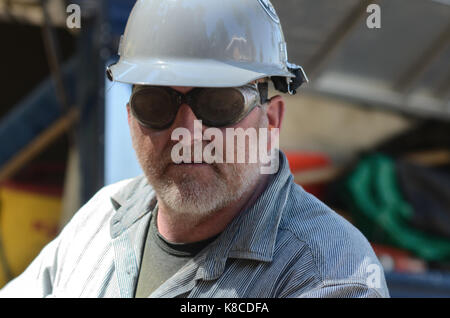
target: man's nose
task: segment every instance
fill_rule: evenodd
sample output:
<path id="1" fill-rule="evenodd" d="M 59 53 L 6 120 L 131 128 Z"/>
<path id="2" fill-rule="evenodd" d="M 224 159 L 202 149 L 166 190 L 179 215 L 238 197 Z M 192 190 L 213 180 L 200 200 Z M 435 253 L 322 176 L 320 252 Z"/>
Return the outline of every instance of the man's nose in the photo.
<path id="1" fill-rule="evenodd" d="M 191 145 L 197 142 L 202 142 L 202 137 L 205 127 L 201 124 L 199 119 L 196 116 L 189 105 L 185 104 L 182 104 L 179 109 L 175 119 L 172 125 L 172 129 L 181 128 L 186 128 L 189 132 L 191 137 L 189 141 L 183 140 L 185 142 L 190 142 Z"/>

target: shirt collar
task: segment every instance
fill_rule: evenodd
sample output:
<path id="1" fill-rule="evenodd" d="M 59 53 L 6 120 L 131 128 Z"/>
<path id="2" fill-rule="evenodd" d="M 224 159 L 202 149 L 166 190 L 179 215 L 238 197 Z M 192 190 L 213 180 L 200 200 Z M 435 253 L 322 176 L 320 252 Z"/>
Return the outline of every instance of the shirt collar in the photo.
<path id="1" fill-rule="evenodd" d="M 283 152 L 279 151 L 280 166 L 278 172 L 272 176 L 266 188 L 252 205 L 238 215 L 212 245 L 206 257 L 203 268 L 201 268 L 198 274 L 205 279 L 214 279 L 220 276 L 224 269 L 227 258 L 247 259 L 266 262 L 272 261 L 278 229 L 282 214 L 288 198 L 292 183 L 293 177 L 289 168 L 288 162 Z"/>
<path id="2" fill-rule="evenodd" d="M 116 212 L 111 219 L 110 228 L 110 233 L 112 238 L 116 238 L 118 236 L 146 214 L 151 212 L 157 203 L 156 196 L 151 186 L 149 185 L 145 176 L 141 176 L 134 179 L 115 194 L 110 197 L 111 202 Z"/>
<path id="3" fill-rule="evenodd" d="M 271 177 L 266 188 L 250 207 L 240 213 L 208 248 L 206 254 L 198 255 L 203 261 L 198 274 L 205 279 L 213 279 L 223 272 L 225 264 L 227 258 L 235 258 L 248 259 L 268 262 L 272 260 L 279 223 L 286 203 L 293 178 L 286 158 L 283 152 L 279 151 L 279 171 Z M 116 237 L 146 214 L 151 212 L 156 204 L 156 195 L 144 176 L 135 179 L 110 198 L 116 212 L 111 222 L 111 237 Z"/>

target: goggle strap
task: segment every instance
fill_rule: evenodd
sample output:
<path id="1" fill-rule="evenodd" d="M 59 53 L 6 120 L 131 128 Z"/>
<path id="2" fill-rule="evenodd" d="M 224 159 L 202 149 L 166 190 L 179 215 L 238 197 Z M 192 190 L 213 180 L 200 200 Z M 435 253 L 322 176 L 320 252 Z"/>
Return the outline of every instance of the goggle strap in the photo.
<path id="1" fill-rule="evenodd" d="M 257 85 L 260 97 L 260 101 L 261 105 L 262 105 L 269 101 L 268 96 L 268 82 L 264 82 L 262 83 L 258 83 Z"/>

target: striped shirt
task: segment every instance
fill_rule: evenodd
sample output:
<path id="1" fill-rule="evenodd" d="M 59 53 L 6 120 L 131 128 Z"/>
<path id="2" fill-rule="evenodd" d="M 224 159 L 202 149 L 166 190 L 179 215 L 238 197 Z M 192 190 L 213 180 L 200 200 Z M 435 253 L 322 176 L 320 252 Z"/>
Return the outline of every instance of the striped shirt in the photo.
<path id="1" fill-rule="evenodd" d="M 389 297 L 382 268 L 367 240 L 356 228 L 294 182 L 285 155 L 280 151 L 280 169 L 272 178 L 265 190 L 251 207 L 239 214 L 227 227 L 216 240 L 198 254 L 152 293 L 150 297 L 254 298 L 305 297 Z M 87 203 L 79 210 L 55 240 L 49 243 L 23 273 L 13 280 L 0 291 L 0 297 L 133 297 L 143 253 L 143 247 L 152 209 L 156 203 L 155 193 L 143 176 L 104 187 Z"/>

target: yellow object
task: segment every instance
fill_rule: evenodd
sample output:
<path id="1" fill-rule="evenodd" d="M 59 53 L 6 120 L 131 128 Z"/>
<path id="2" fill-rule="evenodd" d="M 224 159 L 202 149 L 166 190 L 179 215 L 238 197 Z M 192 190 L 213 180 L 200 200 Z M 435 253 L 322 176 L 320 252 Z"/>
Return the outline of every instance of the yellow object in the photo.
<path id="1" fill-rule="evenodd" d="M 12 187 L 2 186 L 0 190 L 0 242 L 3 249 L 3 260 L 6 261 L 8 269 L 0 258 L 0 288 L 7 283 L 8 279 L 7 275 L 9 270 L 11 278 L 21 274 L 47 243 L 51 241 L 57 234 L 62 205 L 61 198 L 55 195 L 43 194 L 23 189 L 17 189 Z"/>

